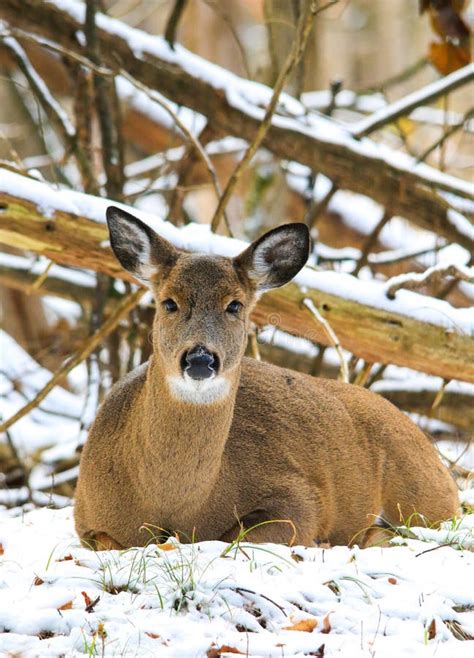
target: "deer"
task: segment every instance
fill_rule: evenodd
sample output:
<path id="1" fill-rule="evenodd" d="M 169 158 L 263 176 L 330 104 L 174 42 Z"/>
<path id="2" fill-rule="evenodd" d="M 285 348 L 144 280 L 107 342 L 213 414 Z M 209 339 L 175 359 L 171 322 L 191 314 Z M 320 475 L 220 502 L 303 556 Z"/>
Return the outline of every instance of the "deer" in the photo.
<path id="1" fill-rule="evenodd" d="M 156 308 L 152 331 L 152 357 L 113 386 L 99 410 L 82 451 L 75 503 L 75 527 L 83 544 L 95 549 L 123 549 L 146 544 L 177 532 L 182 541 L 221 540 L 229 543 L 245 535 L 246 541 L 306 545 L 327 541 L 331 545 L 370 545 L 370 532 L 376 518 L 392 526 L 415 513 L 431 525 L 453 517 L 459 505 L 456 485 L 429 438 L 402 412 L 380 396 L 361 386 L 310 376 L 244 356 L 253 307 L 261 293 L 287 284 L 305 265 L 310 252 L 310 235 L 304 223 L 289 223 L 270 230 L 234 258 L 181 251 L 138 218 L 119 207 L 110 206 L 106 214 L 112 250 L 122 267 L 153 292 Z"/>

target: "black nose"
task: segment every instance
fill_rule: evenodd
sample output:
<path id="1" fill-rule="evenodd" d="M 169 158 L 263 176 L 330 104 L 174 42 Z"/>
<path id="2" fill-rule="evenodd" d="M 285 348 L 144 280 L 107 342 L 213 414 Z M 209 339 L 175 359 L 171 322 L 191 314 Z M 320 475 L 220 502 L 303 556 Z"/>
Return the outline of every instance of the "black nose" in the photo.
<path id="1" fill-rule="evenodd" d="M 201 380 L 208 378 L 216 374 L 218 367 L 218 357 L 202 346 L 199 345 L 194 347 L 184 354 L 182 360 L 182 368 L 192 379 Z"/>

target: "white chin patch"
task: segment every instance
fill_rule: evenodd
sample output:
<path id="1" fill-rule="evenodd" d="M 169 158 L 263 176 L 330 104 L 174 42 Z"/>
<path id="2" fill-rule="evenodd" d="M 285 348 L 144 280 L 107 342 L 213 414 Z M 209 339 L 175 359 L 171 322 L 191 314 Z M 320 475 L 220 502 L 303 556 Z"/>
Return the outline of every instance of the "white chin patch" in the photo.
<path id="1" fill-rule="evenodd" d="M 210 404 L 222 399 L 228 395 L 230 390 L 230 383 L 225 377 L 212 375 L 209 379 L 199 380 L 193 380 L 186 372 L 183 376 L 169 376 L 165 378 L 167 382 L 172 396 L 181 401 L 196 404 Z"/>

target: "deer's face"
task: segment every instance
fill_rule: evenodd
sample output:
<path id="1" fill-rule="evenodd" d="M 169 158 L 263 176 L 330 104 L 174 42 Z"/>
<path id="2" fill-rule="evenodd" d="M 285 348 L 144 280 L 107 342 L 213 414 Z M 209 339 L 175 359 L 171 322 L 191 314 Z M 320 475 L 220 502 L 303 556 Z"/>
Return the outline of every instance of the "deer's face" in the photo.
<path id="1" fill-rule="evenodd" d="M 111 206 L 107 213 L 112 248 L 124 268 L 150 287 L 156 300 L 156 310 L 153 332 L 154 354 L 159 360 L 168 385 L 173 396 L 189 403 L 211 403 L 226 396 L 230 391 L 246 346 L 250 314 L 258 292 L 283 285 L 299 271 L 306 261 L 309 248 L 308 229 L 302 224 L 291 224 L 274 229 L 252 244 L 236 258 L 183 253 L 159 236 L 141 221 L 120 209 Z"/>

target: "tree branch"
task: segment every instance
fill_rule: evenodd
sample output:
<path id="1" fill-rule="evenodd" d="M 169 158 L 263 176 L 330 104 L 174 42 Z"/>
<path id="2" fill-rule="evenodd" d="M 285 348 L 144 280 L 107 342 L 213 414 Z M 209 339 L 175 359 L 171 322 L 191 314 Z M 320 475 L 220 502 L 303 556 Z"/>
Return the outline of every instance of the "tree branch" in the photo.
<path id="1" fill-rule="evenodd" d="M 403 274 L 389 279 L 386 283 L 386 294 L 389 299 L 394 299 L 397 291 L 401 289 L 412 290 L 417 290 L 433 283 L 440 283 L 447 277 L 453 277 L 457 280 L 466 281 L 470 283 L 474 283 L 474 268 L 470 268 L 453 264 L 449 265 L 441 263 L 428 269 L 422 274 L 413 273 Z"/>
<path id="2" fill-rule="evenodd" d="M 469 309 L 454 309 L 446 302 L 407 292 L 401 303 L 386 299 L 384 283 L 367 281 L 363 287 L 355 277 L 334 272 L 316 272 L 306 267 L 299 280 L 307 289 L 305 296 L 312 300 L 319 312 L 329 321 L 343 348 L 370 362 L 393 363 L 443 377 L 474 381 L 474 333 Z M 109 247 L 104 244 L 107 234 L 104 218 L 108 201 L 71 191 L 56 190 L 43 183 L 27 179 L 4 170 L 0 179 L 0 241 L 12 246 L 35 251 L 59 263 L 91 269 L 124 279 L 132 280 L 119 266 Z M 291 333 L 325 344 L 331 344 L 325 332 L 301 306 L 302 296 L 299 285 L 293 283 L 264 295 L 255 308 L 252 317 L 258 326 L 273 324 Z M 221 236 L 215 237 L 206 234 L 206 239 L 198 242 L 200 251 L 205 244 L 212 253 L 238 253 L 244 245 Z M 193 242 L 186 231 L 165 222 L 161 224 L 164 236 L 180 248 L 191 251 Z M 130 207 L 131 212 L 138 213 L 146 223 L 147 217 Z M 430 322 L 422 321 L 421 317 L 429 317 Z"/>
<path id="3" fill-rule="evenodd" d="M 331 119 L 307 114 L 300 102 L 285 95 L 286 116 L 275 115 L 262 143 L 279 158 L 299 162 L 326 175 L 343 188 L 369 196 L 385 206 L 390 206 L 393 214 L 404 217 L 425 229 L 435 231 L 451 242 L 457 242 L 470 250 L 474 250 L 474 229 L 467 219 L 458 213 L 453 221 L 454 207 L 436 191 L 447 190 L 458 196 L 472 197 L 469 184 L 441 173 L 425 165 L 418 165 L 408 156 L 378 146 L 366 140 L 362 143 L 351 136 L 349 132 Z M 204 61 L 180 48 L 173 52 L 163 40 L 124 25 L 120 25 L 120 36 L 116 29 L 117 22 L 101 15 L 98 32 L 103 64 L 115 70 L 122 68 L 141 83 L 206 116 L 219 132 L 237 135 L 251 143 L 265 113 L 261 106 L 266 105 L 272 92 L 264 86 L 238 78 L 221 68 Z M 0 5 L 0 17 L 11 24 L 51 39 L 82 57 L 85 51 L 76 34 L 84 29 L 80 4 L 63 0 L 60 6 L 40 0 L 4 0 Z M 141 53 L 135 53 L 130 43 L 139 47 Z"/>

